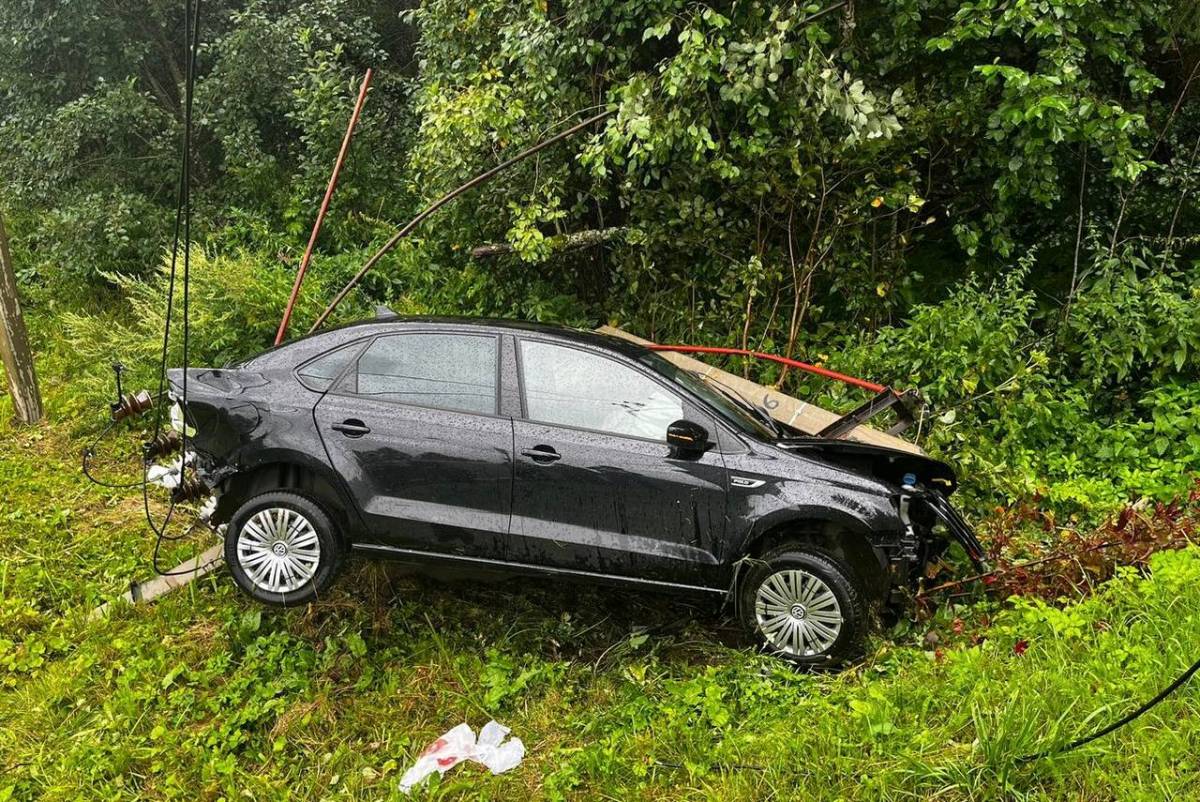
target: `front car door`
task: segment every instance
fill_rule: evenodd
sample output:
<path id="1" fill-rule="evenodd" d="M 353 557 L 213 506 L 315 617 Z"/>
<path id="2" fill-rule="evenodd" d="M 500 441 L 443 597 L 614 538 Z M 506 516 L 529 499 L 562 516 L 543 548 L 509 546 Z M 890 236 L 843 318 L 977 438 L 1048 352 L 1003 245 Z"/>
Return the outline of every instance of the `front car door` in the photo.
<path id="1" fill-rule="evenodd" d="M 562 341 L 523 336 L 517 342 L 523 416 L 514 422 L 515 469 L 513 511 L 508 559 L 515 562 L 695 585 L 712 585 L 718 575 L 716 554 L 724 533 L 727 484 L 723 457 L 715 448 L 694 459 L 675 458 L 664 440 L 668 424 L 685 417 L 703 425 L 715 438 L 714 422 L 667 383 L 614 354 Z"/>
<path id="2" fill-rule="evenodd" d="M 377 336 L 315 407 L 314 416 L 332 466 L 344 476 L 360 507 L 372 539 L 385 545 L 423 551 L 501 560 L 509 525 L 512 484 L 512 419 L 499 413 L 499 337 L 493 334 L 450 331 L 415 331 Z"/>

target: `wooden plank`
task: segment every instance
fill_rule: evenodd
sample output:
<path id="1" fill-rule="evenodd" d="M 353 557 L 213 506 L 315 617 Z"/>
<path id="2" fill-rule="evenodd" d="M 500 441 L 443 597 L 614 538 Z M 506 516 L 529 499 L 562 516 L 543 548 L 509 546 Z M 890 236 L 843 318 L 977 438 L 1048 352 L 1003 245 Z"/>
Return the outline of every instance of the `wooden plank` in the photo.
<path id="1" fill-rule="evenodd" d="M 755 383 L 684 354 L 662 350 L 661 356 L 682 368 L 711 377 L 748 398 L 762 404 L 776 420 L 814 436 L 840 416 L 832 412 L 782 393 L 772 388 Z M 895 449 L 917 454 L 925 454 L 918 446 L 901 438 L 861 424 L 847 434 L 846 439 Z M 612 326 L 601 326 L 599 332 L 643 344 L 653 343 Z"/>
<path id="2" fill-rule="evenodd" d="M 132 604 L 151 601 L 213 571 L 223 563 L 224 544 L 218 543 L 192 559 L 185 561 L 165 575 L 159 576 L 141 583 L 132 584 L 130 589 L 116 601 Z M 95 618 L 103 617 L 110 610 L 110 604 L 106 603 L 94 609 L 90 617 Z"/>
<path id="3" fill-rule="evenodd" d="M 18 299 L 15 272 L 12 262 L 2 214 L 0 214 L 0 357 L 6 374 L 9 391 L 13 399 L 16 416 L 21 423 L 29 425 L 40 421 L 43 416 L 43 407 L 36 377 L 33 359 Z"/>

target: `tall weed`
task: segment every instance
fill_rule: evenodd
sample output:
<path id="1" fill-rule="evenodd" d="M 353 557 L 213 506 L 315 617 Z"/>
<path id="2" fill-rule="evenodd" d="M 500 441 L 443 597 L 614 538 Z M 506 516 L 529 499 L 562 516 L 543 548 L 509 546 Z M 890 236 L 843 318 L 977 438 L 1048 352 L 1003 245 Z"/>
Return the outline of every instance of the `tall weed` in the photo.
<path id="1" fill-rule="evenodd" d="M 280 263 L 246 251 L 219 255 L 194 246 L 191 255 L 189 306 L 189 363 L 194 366 L 221 366 L 250 356 L 271 346 L 296 273 Z M 75 393 L 92 400 L 106 397 L 112 393 L 111 363 L 117 360 L 128 367 L 127 388 L 156 387 L 170 287 L 170 258 L 165 260 L 151 282 L 120 274 L 109 277 L 121 290 L 123 303 L 109 314 L 63 313 L 61 345 L 67 357 L 78 365 L 72 380 Z M 291 322 L 290 337 L 300 336 L 325 306 L 342 271 L 309 270 Z M 182 365 L 183 335 L 183 300 L 182 267 L 180 263 L 173 301 L 174 308 L 167 362 L 169 368 Z M 339 321 L 362 314 L 362 308 L 352 297 L 339 311 Z"/>

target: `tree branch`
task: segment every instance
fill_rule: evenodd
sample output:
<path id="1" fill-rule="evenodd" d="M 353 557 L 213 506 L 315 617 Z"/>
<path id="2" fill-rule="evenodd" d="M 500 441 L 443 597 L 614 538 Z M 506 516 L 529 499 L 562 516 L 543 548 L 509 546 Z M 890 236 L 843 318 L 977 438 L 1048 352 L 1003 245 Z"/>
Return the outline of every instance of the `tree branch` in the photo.
<path id="1" fill-rule="evenodd" d="M 599 246 L 624 235 L 627 230 L 622 227 L 611 227 L 557 235 L 547 238 L 554 251 L 566 251 Z M 471 257 L 475 259 L 484 259 L 512 253 L 516 250 L 514 245 L 507 243 L 491 243 L 477 246 L 471 249 Z"/>

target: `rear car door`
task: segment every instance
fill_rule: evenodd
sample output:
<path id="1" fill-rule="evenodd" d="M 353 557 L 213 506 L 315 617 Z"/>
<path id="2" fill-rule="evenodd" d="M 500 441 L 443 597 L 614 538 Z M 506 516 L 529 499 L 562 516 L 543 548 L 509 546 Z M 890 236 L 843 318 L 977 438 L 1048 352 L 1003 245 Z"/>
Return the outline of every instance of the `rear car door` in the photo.
<path id="1" fill-rule="evenodd" d="M 689 584 L 709 584 L 717 575 L 715 554 L 725 526 L 726 472 L 721 454 L 713 448 L 697 458 L 675 458 L 665 441 L 667 425 L 684 417 L 696 421 L 715 436 L 713 421 L 667 384 L 614 355 L 561 341 L 521 338 L 518 342 L 523 418 L 514 422 L 515 473 L 512 527 L 508 556 L 511 561 Z"/>
<path id="2" fill-rule="evenodd" d="M 494 334 L 450 331 L 416 331 L 376 336 L 317 405 L 313 414 L 331 464 L 346 480 L 360 508 L 372 540 L 387 545 L 423 551 L 495 559 L 502 558 L 509 525 L 512 483 L 512 419 L 499 414 L 499 338 Z"/>

